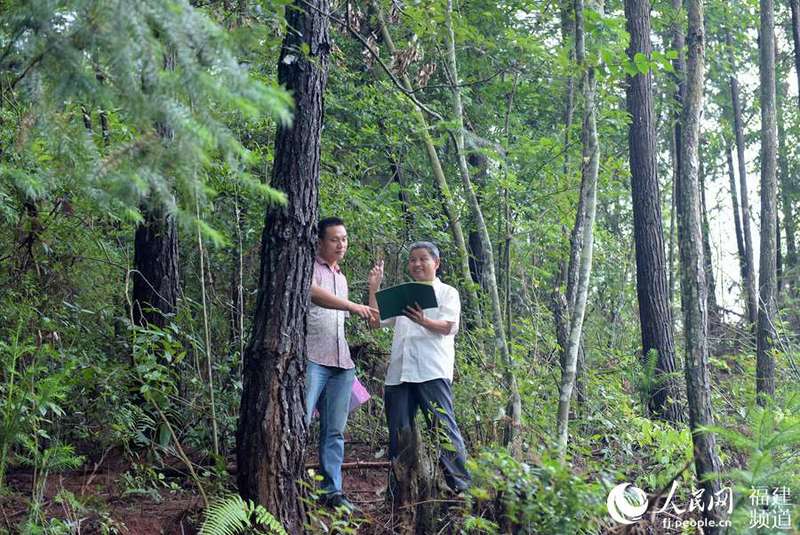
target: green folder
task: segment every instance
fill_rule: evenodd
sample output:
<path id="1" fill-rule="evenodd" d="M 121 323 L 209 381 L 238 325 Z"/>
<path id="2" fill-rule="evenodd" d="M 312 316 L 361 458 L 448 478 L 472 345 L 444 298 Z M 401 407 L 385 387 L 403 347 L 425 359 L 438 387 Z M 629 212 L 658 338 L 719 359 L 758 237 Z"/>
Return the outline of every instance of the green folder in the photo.
<path id="1" fill-rule="evenodd" d="M 376 296 L 380 313 L 381 320 L 404 315 L 404 309 L 408 306 L 413 307 L 416 302 L 423 309 L 434 308 L 438 306 L 432 283 L 426 283 L 414 282 L 402 284 L 379 291 Z"/>

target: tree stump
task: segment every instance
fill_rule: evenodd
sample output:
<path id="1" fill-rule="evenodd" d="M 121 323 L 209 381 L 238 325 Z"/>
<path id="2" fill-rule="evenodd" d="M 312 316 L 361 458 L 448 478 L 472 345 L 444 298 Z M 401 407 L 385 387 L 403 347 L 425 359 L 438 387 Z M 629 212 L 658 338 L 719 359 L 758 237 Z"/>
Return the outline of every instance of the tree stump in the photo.
<path id="1" fill-rule="evenodd" d="M 446 516 L 443 505 L 438 499 L 445 487 L 444 480 L 438 468 L 438 449 L 427 443 L 421 435 L 419 428 L 415 426 L 401 431 L 398 438 L 400 446 L 398 457 L 391 462 L 387 499 L 391 502 L 392 514 L 392 528 L 394 532 L 403 534 L 428 533 L 437 533 L 439 521 Z"/>

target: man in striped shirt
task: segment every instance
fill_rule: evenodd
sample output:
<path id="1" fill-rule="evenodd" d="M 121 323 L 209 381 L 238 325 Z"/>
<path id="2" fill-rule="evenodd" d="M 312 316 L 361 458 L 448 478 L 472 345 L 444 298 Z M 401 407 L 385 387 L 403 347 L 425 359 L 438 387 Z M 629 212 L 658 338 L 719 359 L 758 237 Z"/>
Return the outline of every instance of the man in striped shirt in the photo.
<path id="1" fill-rule="evenodd" d="M 318 234 L 319 240 L 310 294 L 311 303 L 308 314 L 306 388 L 306 423 L 310 424 L 315 407 L 319 413 L 320 421 L 319 457 L 322 480 L 323 503 L 333 507 L 343 506 L 352 512 L 355 508 L 342 491 L 341 465 L 344 457 L 344 431 L 347 420 L 355 367 L 345 338 L 344 321 L 352 313 L 366 320 L 377 318 L 378 311 L 366 305 L 355 303 L 349 300 L 347 281 L 338 264 L 347 251 L 348 241 L 346 229 L 341 218 L 329 217 L 318 222 Z"/>

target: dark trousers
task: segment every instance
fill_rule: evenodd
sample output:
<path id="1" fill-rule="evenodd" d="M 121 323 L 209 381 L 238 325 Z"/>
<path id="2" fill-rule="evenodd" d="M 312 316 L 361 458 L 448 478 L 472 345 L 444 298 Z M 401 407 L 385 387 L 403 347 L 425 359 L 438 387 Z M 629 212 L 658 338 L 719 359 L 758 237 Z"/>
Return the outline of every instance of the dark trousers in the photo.
<path id="1" fill-rule="evenodd" d="M 436 379 L 420 383 L 402 383 L 398 385 L 387 385 L 384 389 L 385 408 L 389 433 L 389 458 L 394 461 L 400 454 L 399 436 L 401 432 L 414 429 L 417 410 L 421 408 L 427 420 L 429 429 L 441 425 L 453 448 L 442 447 L 439 461 L 443 468 L 445 479 L 449 487 L 457 492 L 467 489 L 472 481 L 465 464 L 466 458 L 466 448 L 454 417 L 450 382 L 444 379 Z"/>

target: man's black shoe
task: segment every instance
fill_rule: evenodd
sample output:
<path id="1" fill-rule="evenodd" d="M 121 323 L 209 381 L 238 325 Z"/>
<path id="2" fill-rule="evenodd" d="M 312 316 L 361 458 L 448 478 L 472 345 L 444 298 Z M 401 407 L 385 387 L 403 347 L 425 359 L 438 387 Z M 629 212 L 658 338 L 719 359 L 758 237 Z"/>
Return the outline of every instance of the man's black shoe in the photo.
<path id="1" fill-rule="evenodd" d="M 321 496 L 320 503 L 327 507 L 335 509 L 342 507 L 349 513 L 360 512 L 360 509 L 355 505 L 342 493 L 338 492 L 334 492 Z"/>

